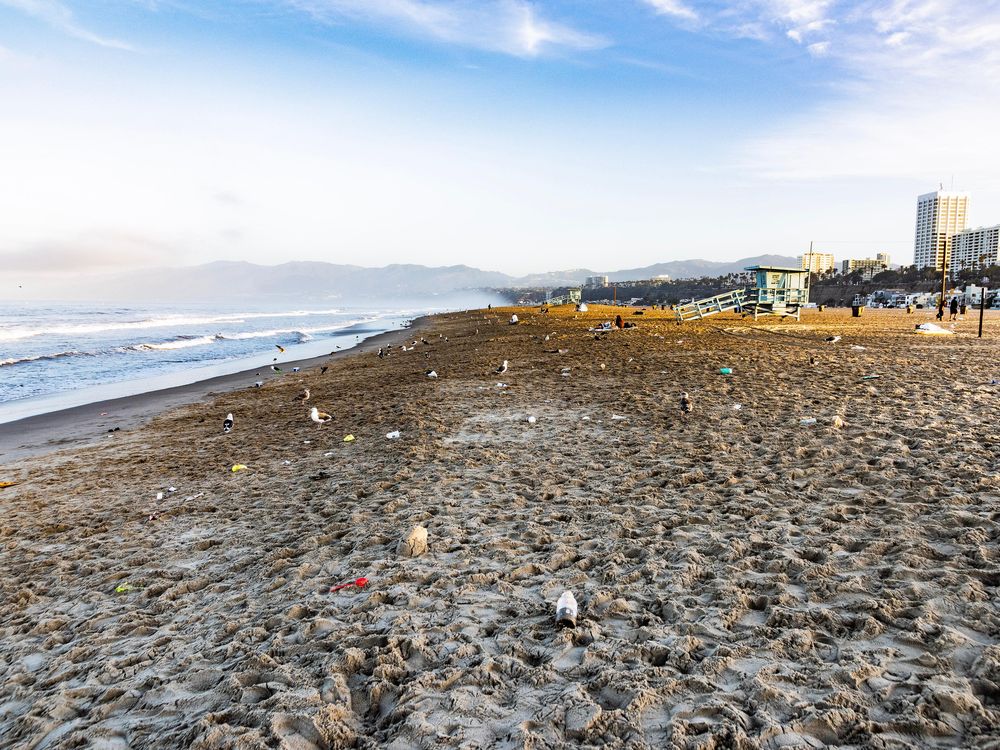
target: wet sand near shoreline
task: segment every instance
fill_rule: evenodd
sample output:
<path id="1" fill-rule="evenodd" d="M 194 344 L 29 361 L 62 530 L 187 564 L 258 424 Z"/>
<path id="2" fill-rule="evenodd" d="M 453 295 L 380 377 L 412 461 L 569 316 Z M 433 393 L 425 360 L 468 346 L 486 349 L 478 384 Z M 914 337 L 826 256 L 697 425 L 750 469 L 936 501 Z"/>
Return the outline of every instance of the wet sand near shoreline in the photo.
<path id="1" fill-rule="evenodd" d="M 215 377 L 188 384 L 72 407 L 0 424 L 0 466 L 31 456 L 41 455 L 55 450 L 88 445 L 114 438 L 120 430 L 134 429 L 161 412 L 200 401 L 209 400 L 225 392 L 247 388 L 257 381 L 274 379 L 275 375 L 264 366 Z M 285 372 L 293 367 L 314 368 L 327 364 L 332 359 L 375 350 L 380 346 L 409 340 L 419 328 L 423 319 L 419 318 L 407 329 L 391 330 L 371 337 L 355 347 L 321 356 L 280 363 Z"/>
<path id="2" fill-rule="evenodd" d="M 5 463 L 0 480 L 19 483 L 0 491 L 0 745 L 30 747 L 281 748 L 596 747 L 647 748 L 1000 747 L 1000 551 L 1000 435 L 995 428 L 1000 396 L 1000 317 L 990 315 L 981 341 L 971 315 L 949 336 L 918 336 L 912 326 L 933 317 L 899 311 L 809 311 L 801 322 L 749 321 L 729 314 L 677 327 L 668 313 L 593 307 L 584 315 L 567 308 L 457 312 L 427 319 L 412 351 L 337 357 L 322 376 L 314 369 L 163 412 L 106 442 Z M 555 602 L 566 589 L 581 603 L 576 629 L 555 628 Z M 397 544 L 418 524 L 429 532 L 426 552 L 406 557 Z M 333 421 L 316 426 L 295 398 L 304 385 Z M 639 327 L 604 335 L 586 330 L 620 312 Z M 680 412 L 680 392 L 691 394 L 693 413 Z M 232 411 L 236 427 L 223 435 L 222 417 Z M 330 589 L 363 576 L 368 585 Z"/>

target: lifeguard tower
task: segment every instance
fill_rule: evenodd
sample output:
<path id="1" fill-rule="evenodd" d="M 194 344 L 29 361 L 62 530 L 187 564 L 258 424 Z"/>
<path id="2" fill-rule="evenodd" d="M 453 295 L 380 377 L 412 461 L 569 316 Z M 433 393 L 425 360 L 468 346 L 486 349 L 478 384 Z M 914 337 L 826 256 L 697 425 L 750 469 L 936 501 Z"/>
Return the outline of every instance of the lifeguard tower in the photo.
<path id="1" fill-rule="evenodd" d="M 747 299 L 743 306 L 743 312 L 752 313 L 755 320 L 764 315 L 773 315 L 781 317 L 793 317 L 800 321 L 801 308 L 808 303 L 809 291 L 809 270 L 798 268 L 756 265 L 744 269 L 754 273 L 755 288 L 751 288 Z"/>

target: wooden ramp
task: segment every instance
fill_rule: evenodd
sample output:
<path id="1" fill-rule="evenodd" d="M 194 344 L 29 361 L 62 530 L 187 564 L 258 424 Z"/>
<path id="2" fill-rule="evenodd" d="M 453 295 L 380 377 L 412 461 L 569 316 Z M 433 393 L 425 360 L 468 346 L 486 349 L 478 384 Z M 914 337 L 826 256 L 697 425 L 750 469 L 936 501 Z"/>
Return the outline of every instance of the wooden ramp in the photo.
<path id="1" fill-rule="evenodd" d="M 683 305 L 677 305 L 674 309 L 678 324 L 688 320 L 699 319 L 719 313 L 743 308 L 746 296 L 745 290 L 739 289 L 711 297 L 697 300 Z"/>

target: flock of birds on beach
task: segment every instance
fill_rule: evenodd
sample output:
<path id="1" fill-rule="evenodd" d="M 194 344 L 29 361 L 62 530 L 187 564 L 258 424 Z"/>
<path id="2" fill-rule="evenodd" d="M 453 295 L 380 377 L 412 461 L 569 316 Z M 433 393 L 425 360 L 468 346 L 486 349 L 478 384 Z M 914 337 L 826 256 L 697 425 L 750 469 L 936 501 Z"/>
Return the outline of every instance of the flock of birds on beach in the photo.
<path id="1" fill-rule="evenodd" d="M 309 419 L 314 423 L 321 426 L 331 421 L 334 416 L 313 405 L 308 412 Z M 683 391 L 680 395 L 679 405 L 681 416 L 686 418 L 693 410 L 693 401 L 689 393 Z M 310 388 L 306 387 L 294 397 L 294 402 L 304 406 L 311 398 Z M 402 344 L 398 348 L 403 352 L 409 352 L 414 350 L 418 344 L 430 345 L 426 338 L 414 339 L 410 345 Z M 234 418 L 232 413 L 227 413 L 223 423 L 223 432 L 227 434 L 234 428 Z M 378 348 L 376 356 L 381 360 L 391 356 L 392 345 Z M 510 366 L 509 360 L 505 359 L 494 370 L 494 374 L 501 375 L 507 373 Z M 438 373 L 433 369 L 426 369 L 424 375 L 432 379 L 438 378 Z M 840 336 L 831 336 L 825 340 L 830 343 L 835 343 L 840 340 Z M 276 373 L 281 373 L 283 369 L 273 364 L 269 368 Z M 264 385 L 263 381 L 255 381 L 252 386 L 259 389 Z M 322 365 L 319 373 L 324 375 L 330 366 Z M 515 325 L 519 322 L 515 314 L 511 319 L 511 324 Z M 292 373 L 298 373 L 301 368 L 297 366 L 290 369 Z M 286 350 L 279 345 L 274 345 L 283 354 Z M 558 349 L 558 354 L 567 353 L 567 349 Z M 561 374 L 568 375 L 568 368 L 564 368 Z M 448 341 L 447 337 L 440 335 L 444 342 Z M 530 417 L 529 422 L 534 422 L 536 418 Z M 605 366 L 602 362 L 599 367 L 604 370 Z M 425 357 L 429 357 L 429 353 L 425 353 Z M 549 335 L 543 340 L 548 341 Z"/>

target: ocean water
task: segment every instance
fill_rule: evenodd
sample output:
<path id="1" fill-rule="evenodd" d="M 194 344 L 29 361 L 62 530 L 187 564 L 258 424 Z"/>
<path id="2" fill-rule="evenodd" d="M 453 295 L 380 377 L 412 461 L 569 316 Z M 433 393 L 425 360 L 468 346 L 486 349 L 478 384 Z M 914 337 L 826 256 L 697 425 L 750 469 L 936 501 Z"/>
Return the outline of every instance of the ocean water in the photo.
<path id="1" fill-rule="evenodd" d="M 269 365 L 344 350 L 375 334 L 403 326 L 414 317 L 429 310 L 357 307 L 274 305 L 270 306 L 201 304 L 104 306 L 85 304 L 25 302 L 13 304 L 0 303 L 0 422 L 99 400 L 188 383 L 259 366 L 267 369 L 261 375 L 272 376 Z"/>

